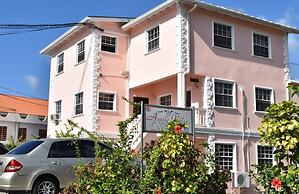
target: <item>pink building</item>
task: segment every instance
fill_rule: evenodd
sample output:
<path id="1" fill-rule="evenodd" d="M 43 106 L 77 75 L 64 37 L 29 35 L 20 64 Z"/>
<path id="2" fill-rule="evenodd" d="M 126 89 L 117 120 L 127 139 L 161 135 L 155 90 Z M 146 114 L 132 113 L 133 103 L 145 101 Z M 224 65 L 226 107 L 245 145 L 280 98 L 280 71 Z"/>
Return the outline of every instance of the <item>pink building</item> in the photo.
<path id="1" fill-rule="evenodd" d="M 48 124 L 48 134 L 54 136 L 55 130 L 62 129 L 67 119 L 71 119 L 87 129 L 103 134 L 109 137 L 116 137 L 117 131 L 116 122 L 129 116 L 131 111 L 129 105 L 121 97 L 125 97 L 135 101 L 142 101 L 146 103 L 196 108 L 196 143 L 208 142 L 213 149 L 219 148 L 216 158 L 220 165 L 234 172 L 234 177 L 244 176 L 246 181 L 242 184 L 234 181 L 232 190 L 243 193 L 251 193 L 252 189 L 240 189 L 248 186 L 247 177 L 250 165 L 258 163 L 273 163 L 272 147 L 259 145 L 258 127 L 267 107 L 274 102 L 278 102 L 288 99 L 287 85 L 290 80 L 288 64 L 288 33 L 299 34 L 299 30 L 278 24 L 231 10 L 201 2 L 190 0 L 168 0 L 135 19 L 125 18 L 87 17 L 80 22 L 93 24 L 101 29 L 96 29 L 83 25 L 74 27 L 45 48 L 40 53 L 51 56 L 51 68 L 49 106 L 49 115 L 53 115 Z M 141 132 L 136 130 L 132 147 L 140 147 Z M 149 134 L 144 134 L 145 141 L 156 137 Z M 138 118 L 132 125 L 138 125 Z"/>

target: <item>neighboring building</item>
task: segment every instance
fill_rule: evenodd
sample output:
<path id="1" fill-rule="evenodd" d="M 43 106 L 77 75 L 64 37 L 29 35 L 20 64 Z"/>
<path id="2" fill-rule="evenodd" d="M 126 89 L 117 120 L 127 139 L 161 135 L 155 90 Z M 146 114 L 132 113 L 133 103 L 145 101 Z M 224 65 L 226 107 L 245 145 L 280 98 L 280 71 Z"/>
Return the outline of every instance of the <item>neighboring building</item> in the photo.
<path id="1" fill-rule="evenodd" d="M 16 96 L 4 94 L 0 94 L 0 142 L 5 144 L 10 136 L 12 136 L 16 142 L 16 140 L 24 141 L 39 137 L 43 138 L 47 137 L 47 121 L 48 105 L 48 101 L 46 100 Z"/>
<path id="2" fill-rule="evenodd" d="M 292 96 L 290 96 L 290 99 L 294 100 L 299 106 L 299 92 L 297 93 Z M 299 86 L 299 81 L 294 80 L 290 80 L 289 83 L 290 86 Z"/>
<path id="3" fill-rule="evenodd" d="M 54 114 L 57 119 L 48 122 L 48 131 L 50 135 L 55 134 L 55 130 L 62 128 L 67 119 L 71 119 L 90 130 L 112 137 L 116 137 L 117 129 L 115 125 L 117 121 L 126 118 L 132 110 L 122 97 L 126 97 L 133 101 L 164 105 L 196 108 L 196 143 L 208 142 L 212 148 L 218 147 L 217 162 L 222 166 L 234 172 L 248 172 L 251 164 L 262 163 L 273 163 L 273 147 L 259 145 L 258 126 L 265 113 L 265 109 L 272 103 L 288 99 L 287 84 L 290 79 L 288 64 L 288 33 L 299 34 L 299 30 L 278 24 L 231 10 L 194 0 L 168 0 L 135 19 L 98 17 L 87 17 L 82 22 L 92 23 L 104 30 L 92 30 L 84 26 L 74 27 L 40 52 L 51 56 L 51 66 L 49 108 L 49 115 Z M 135 134 L 133 146 L 140 147 L 140 132 Z M 157 136 L 145 134 L 145 141 Z"/>

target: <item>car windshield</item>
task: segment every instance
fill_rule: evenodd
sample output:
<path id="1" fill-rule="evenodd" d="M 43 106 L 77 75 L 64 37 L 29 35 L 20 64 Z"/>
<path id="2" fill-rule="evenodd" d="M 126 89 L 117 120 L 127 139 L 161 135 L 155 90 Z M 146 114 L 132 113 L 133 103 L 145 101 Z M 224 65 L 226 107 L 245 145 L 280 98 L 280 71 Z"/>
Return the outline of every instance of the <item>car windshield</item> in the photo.
<path id="1" fill-rule="evenodd" d="M 28 142 L 27 142 L 17 147 L 9 152 L 7 153 L 10 154 L 18 154 L 16 155 L 23 154 L 27 154 L 31 152 L 33 150 L 38 146 L 44 142 L 42 141 L 30 141 Z"/>

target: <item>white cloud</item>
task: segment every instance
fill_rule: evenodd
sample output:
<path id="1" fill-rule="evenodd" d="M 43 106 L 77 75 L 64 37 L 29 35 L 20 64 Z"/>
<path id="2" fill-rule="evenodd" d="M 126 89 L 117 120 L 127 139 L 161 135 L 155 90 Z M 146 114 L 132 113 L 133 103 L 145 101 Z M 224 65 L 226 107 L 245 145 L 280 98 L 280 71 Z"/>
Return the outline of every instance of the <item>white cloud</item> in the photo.
<path id="1" fill-rule="evenodd" d="M 39 84 L 39 81 L 37 77 L 33 75 L 25 75 L 24 77 L 25 81 L 29 86 L 31 89 L 36 89 Z"/>
<path id="2" fill-rule="evenodd" d="M 292 50 L 299 49 L 299 38 L 297 34 L 297 36 L 292 34 L 291 35 L 290 33 L 288 42 L 289 44 L 289 49 Z"/>
<path id="3" fill-rule="evenodd" d="M 283 25 L 292 26 L 294 21 L 299 21 L 299 16 L 293 8 L 289 7 L 288 7 L 284 13 L 284 15 L 280 18 L 277 19 L 276 22 L 281 24 Z"/>

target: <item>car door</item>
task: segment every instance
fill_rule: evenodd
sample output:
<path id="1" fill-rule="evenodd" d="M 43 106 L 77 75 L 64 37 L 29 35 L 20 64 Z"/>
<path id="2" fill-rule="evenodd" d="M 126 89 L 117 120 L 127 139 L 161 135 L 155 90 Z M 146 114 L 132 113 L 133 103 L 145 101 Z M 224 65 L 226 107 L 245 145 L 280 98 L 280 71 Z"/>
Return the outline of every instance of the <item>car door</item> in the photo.
<path id="1" fill-rule="evenodd" d="M 78 144 L 77 146 L 77 141 L 73 140 L 63 140 L 52 143 L 48 156 L 48 158 L 50 165 L 50 170 L 57 176 L 60 181 L 62 187 L 66 186 L 67 185 L 75 179 L 75 175 L 73 170 L 75 165 L 78 164 L 79 160 L 77 151 Z"/>
<path id="2" fill-rule="evenodd" d="M 77 141 L 79 142 L 80 153 L 81 161 L 86 165 L 93 164 L 95 155 L 95 149 L 94 142 L 90 140 L 81 140 Z"/>

